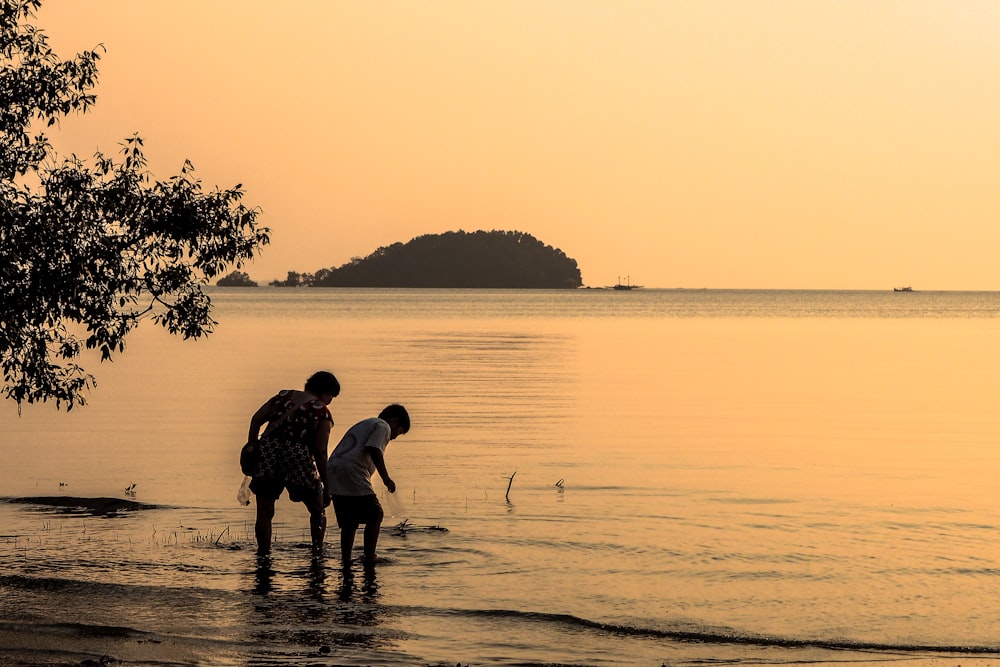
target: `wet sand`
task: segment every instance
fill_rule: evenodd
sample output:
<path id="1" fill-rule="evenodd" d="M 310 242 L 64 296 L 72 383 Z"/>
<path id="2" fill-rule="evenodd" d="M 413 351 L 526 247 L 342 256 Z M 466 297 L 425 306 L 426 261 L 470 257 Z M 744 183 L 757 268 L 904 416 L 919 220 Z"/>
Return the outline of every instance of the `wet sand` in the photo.
<path id="1" fill-rule="evenodd" d="M 50 625 L 41 630 L 38 625 L 1 622 L 0 627 L 0 664 L 19 667 L 35 666 L 58 667 L 68 666 L 81 667 L 103 665 L 157 666 L 219 664 L 224 656 L 205 656 L 194 648 L 172 639 L 156 637 L 125 628 L 100 628 L 78 625 Z"/>
<path id="2" fill-rule="evenodd" d="M 158 509 L 162 506 L 121 498 L 99 497 L 94 498 L 67 496 L 31 496 L 0 499 L 10 503 L 29 505 L 41 511 L 51 511 L 59 513 L 106 517 L 121 515 L 125 513 L 145 510 Z"/>
<path id="3" fill-rule="evenodd" d="M 41 633 L 34 624 L 0 623 L 0 665 L 15 667 L 95 667 L 101 665 L 121 665 L 131 667 L 167 667 L 178 666 L 238 664 L 253 660 L 254 651 L 249 647 L 234 646 L 223 654 L 216 650 L 209 653 L 202 648 L 176 638 L 160 637 L 122 628 L 96 629 L 92 626 L 49 626 Z M 963 655 L 945 656 L 916 656 L 883 654 L 868 660 L 851 653 L 845 655 L 843 660 L 808 662 L 811 667 L 887 667 L 998 667 L 1000 660 Z M 345 662 L 338 658 L 337 647 L 319 646 L 312 656 L 294 656 L 287 664 L 300 664 L 303 659 L 316 666 L 362 665 L 353 661 Z M 478 664 L 452 661 L 433 663 L 421 661 L 365 662 L 372 667 L 377 665 L 407 667 L 474 667 Z M 726 664 L 768 665 L 781 663 L 762 662 L 748 652 L 745 662 L 727 657 Z M 675 667 L 686 663 L 661 662 L 640 667 Z M 560 663 L 564 667 L 571 664 L 583 667 L 588 663 Z M 535 667 L 546 667 L 546 663 L 535 663 Z M 485 664 L 504 664 L 499 661 Z"/>

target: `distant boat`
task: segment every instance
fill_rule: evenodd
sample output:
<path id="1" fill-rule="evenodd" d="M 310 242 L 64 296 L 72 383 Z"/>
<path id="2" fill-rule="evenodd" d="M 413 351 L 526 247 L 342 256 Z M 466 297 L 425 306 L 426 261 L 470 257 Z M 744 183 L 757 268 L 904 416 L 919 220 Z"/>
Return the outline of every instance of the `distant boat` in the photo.
<path id="1" fill-rule="evenodd" d="M 912 292 L 913 290 L 911 286 L 905 286 L 903 287 L 894 287 L 893 290 L 895 292 Z"/>
<path id="2" fill-rule="evenodd" d="M 621 283 L 619 276 L 618 281 L 612 288 L 612 289 L 621 291 L 625 291 L 629 290 L 638 289 L 642 287 L 641 285 L 634 285 L 629 282 L 629 278 L 627 275 L 626 279 L 626 283 Z"/>

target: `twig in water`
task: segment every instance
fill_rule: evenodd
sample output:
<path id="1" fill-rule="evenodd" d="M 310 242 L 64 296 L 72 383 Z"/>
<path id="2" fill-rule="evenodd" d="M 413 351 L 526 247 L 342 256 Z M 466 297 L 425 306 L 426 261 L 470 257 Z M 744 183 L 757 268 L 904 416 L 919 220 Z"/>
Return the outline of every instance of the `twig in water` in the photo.
<path id="1" fill-rule="evenodd" d="M 516 474 L 516 471 L 510 476 L 505 498 L 508 502 L 509 500 L 509 493 L 512 485 L 513 479 Z"/>

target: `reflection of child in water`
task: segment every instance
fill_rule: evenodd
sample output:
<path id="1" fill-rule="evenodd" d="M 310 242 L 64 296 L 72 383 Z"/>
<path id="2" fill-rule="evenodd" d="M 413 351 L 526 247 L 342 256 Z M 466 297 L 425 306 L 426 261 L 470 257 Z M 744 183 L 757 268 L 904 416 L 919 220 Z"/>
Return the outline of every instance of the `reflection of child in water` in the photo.
<path id="1" fill-rule="evenodd" d="M 402 405 L 392 404 L 382 410 L 378 417 L 363 420 L 350 428 L 330 455 L 327 467 L 328 489 L 332 495 L 334 508 L 341 534 L 341 553 L 343 566 L 349 566 L 357 529 L 364 523 L 364 562 L 367 567 L 375 564 L 376 548 L 384 512 L 372 487 L 371 476 L 377 470 L 389 493 L 395 493 L 396 487 L 385 466 L 384 453 L 390 441 L 409 431 L 410 417 Z"/>

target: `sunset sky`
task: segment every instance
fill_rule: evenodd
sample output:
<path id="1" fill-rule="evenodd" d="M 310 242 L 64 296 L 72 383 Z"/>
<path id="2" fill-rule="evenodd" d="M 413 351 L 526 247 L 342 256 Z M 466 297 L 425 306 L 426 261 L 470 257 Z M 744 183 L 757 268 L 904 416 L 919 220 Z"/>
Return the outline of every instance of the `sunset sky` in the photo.
<path id="1" fill-rule="evenodd" d="M 61 152 L 114 152 L 123 138 L 140 131 L 156 177 L 168 178 L 189 158 L 206 186 L 242 184 L 272 233 L 272 244 L 245 270 L 259 282 L 340 265 L 394 242 L 451 230 L 500 229 L 526 231 L 577 260 L 586 285 L 609 285 L 619 278 L 652 287 L 914 289 L 1000 289 L 1000 4 L 992 0 L 685 0 L 681 1 L 575 0 L 304 1 L 293 3 L 258 0 L 47 0 L 37 19 L 62 57 L 104 44 L 95 111 L 65 121 L 52 138 Z"/>

